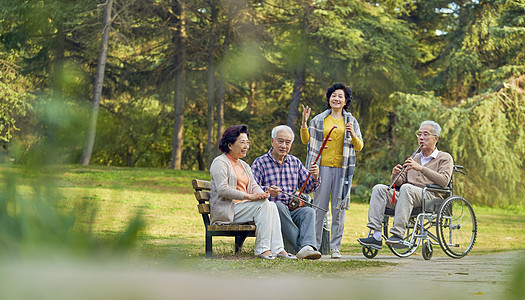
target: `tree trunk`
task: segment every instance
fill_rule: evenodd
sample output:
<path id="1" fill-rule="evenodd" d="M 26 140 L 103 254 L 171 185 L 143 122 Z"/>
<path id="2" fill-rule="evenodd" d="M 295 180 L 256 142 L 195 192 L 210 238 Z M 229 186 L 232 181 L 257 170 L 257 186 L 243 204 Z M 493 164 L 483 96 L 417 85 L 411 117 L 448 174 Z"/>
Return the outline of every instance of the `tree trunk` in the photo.
<path id="1" fill-rule="evenodd" d="M 299 105 L 301 101 L 303 91 L 305 83 L 305 66 L 302 60 L 298 65 L 297 69 L 292 98 L 290 104 L 287 122 L 287 125 L 294 129 L 299 115 Z M 305 55 L 300 55 L 303 56 Z"/>
<path id="2" fill-rule="evenodd" d="M 111 24 L 112 19 L 111 16 L 113 0 L 108 0 L 105 5 L 104 9 L 103 24 L 103 29 L 102 33 L 101 44 L 96 71 L 92 101 L 92 109 L 90 113 L 90 117 L 86 139 L 82 155 L 80 161 L 80 165 L 89 165 L 93 150 L 96 133 L 96 127 L 103 85 L 105 68 L 106 64 Z"/>
<path id="3" fill-rule="evenodd" d="M 57 22 L 57 31 L 55 41 L 55 58 L 53 74 L 53 88 L 52 101 L 60 103 L 62 102 L 64 84 L 63 77 L 64 79 L 65 45 L 65 35 L 63 29 L 63 22 L 60 18 Z M 47 123 L 46 138 L 48 149 L 45 154 L 46 163 L 51 165 L 58 163 L 60 154 L 59 156 L 58 152 L 60 148 L 57 137 L 59 130 L 59 125 L 55 122 L 52 121 Z"/>
<path id="4" fill-rule="evenodd" d="M 211 22 L 209 32 L 208 57 L 209 55 L 208 64 L 208 134 L 208 139 L 206 149 L 206 153 L 207 157 L 206 164 L 209 169 L 212 161 L 215 156 L 215 152 L 213 148 L 214 142 L 214 122 L 215 100 L 215 50 L 215 29 L 217 20 L 217 13 L 216 0 L 210 0 L 211 12 Z"/>
<path id="5" fill-rule="evenodd" d="M 62 94 L 64 82 L 63 82 L 65 54 L 64 55 L 65 47 L 65 35 L 63 29 L 63 24 L 59 20 L 57 28 L 57 32 L 55 42 L 56 42 L 55 55 L 55 60 L 53 78 L 53 96 L 52 96 L 54 100 L 62 100 Z"/>
<path id="6" fill-rule="evenodd" d="M 215 151 L 215 153 L 217 156 L 220 152 L 220 151 L 217 144 L 221 137 L 224 130 L 224 108 L 225 86 L 226 82 L 225 75 L 220 73 L 219 90 L 218 100 L 217 107 L 217 135 L 216 139 L 213 143 Z"/>
<path id="7" fill-rule="evenodd" d="M 199 170 L 204 170 L 205 166 L 204 155 L 204 146 L 202 142 L 199 142 L 198 147 L 199 151 L 197 154 L 197 160 L 199 168 Z"/>
<path id="8" fill-rule="evenodd" d="M 172 5 L 172 9 L 174 16 L 174 33 L 172 41 L 176 50 L 176 53 L 173 59 L 175 70 L 175 101 L 174 106 L 175 114 L 174 119 L 173 144 L 171 167 L 173 169 L 181 169 L 181 165 L 184 137 L 184 124 L 185 76 L 185 70 L 184 66 L 185 60 L 185 42 L 186 34 L 185 27 L 184 0 L 173 0 Z"/>
<path id="9" fill-rule="evenodd" d="M 305 16 L 303 19 L 303 27 L 301 33 L 301 43 L 297 46 L 298 52 L 298 59 L 296 63 L 296 69 L 294 87 L 292 97 L 290 104 L 287 122 L 287 125 L 294 129 L 299 115 L 299 105 L 301 101 L 302 96 L 305 83 L 306 63 L 307 42 L 306 33 L 307 28 L 306 17 L 306 11 L 304 12 Z"/>
<path id="10" fill-rule="evenodd" d="M 219 73 L 219 87 L 217 109 L 217 137 L 213 144 L 214 144 L 215 152 L 217 156 L 221 152 L 218 148 L 217 143 L 220 139 L 224 130 L 224 102 L 226 86 L 226 77 L 224 65 L 221 65 Z M 230 38 L 230 34 L 231 18 L 229 18 L 226 26 L 225 33 L 225 38 L 223 46 L 222 45 L 223 51 L 222 56 L 225 57 L 227 53 L 229 48 Z"/>
<path id="11" fill-rule="evenodd" d="M 248 83 L 249 89 L 249 94 L 247 98 L 248 98 L 247 108 L 251 116 L 255 114 L 255 106 L 257 90 L 256 82 L 254 81 L 250 81 L 252 82 Z"/>

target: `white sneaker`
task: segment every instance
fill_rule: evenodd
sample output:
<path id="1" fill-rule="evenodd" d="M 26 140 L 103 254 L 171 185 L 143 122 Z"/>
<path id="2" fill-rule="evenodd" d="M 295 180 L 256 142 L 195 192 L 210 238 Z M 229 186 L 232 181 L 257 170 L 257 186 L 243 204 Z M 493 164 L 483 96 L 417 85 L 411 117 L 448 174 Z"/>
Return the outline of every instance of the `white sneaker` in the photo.
<path id="1" fill-rule="evenodd" d="M 315 260 L 321 258 L 322 254 L 318 251 L 314 250 L 314 248 L 310 246 L 304 246 L 304 247 L 300 249 L 296 256 L 300 259 L 308 259 Z"/>
<path id="2" fill-rule="evenodd" d="M 334 259 L 338 259 L 342 257 L 339 250 L 336 249 L 332 249 L 331 252 L 331 258 Z"/>

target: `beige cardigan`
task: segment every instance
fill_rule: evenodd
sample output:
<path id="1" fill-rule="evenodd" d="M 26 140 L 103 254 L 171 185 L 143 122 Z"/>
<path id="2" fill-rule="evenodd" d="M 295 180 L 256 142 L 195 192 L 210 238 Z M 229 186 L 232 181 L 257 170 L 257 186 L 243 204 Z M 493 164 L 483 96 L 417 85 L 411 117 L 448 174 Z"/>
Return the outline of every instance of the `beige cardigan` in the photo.
<path id="1" fill-rule="evenodd" d="M 445 188 L 449 184 L 453 170 L 453 160 L 450 154 L 445 152 L 439 151 L 438 155 L 424 166 L 421 171 L 416 171 L 412 169 L 406 172 L 403 172 L 396 182 L 396 186 L 400 186 L 405 183 L 410 183 L 423 189 L 427 184 L 435 184 Z M 421 156 L 416 154 L 414 161 L 421 165 Z M 390 180 L 394 180 L 392 176 Z M 443 195 L 437 195 L 441 197 Z"/>
<path id="2" fill-rule="evenodd" d="M 210 201 L 210 224 L 217 225 L 232 224 L 234 219 L 234 214 L 235 200 L 243 200 L 245 193 L 236 189 L 237 185 L 237 178 L 234 169 L 225 153 L 213 159 L 210 169 L 211 180 Z M 263 191 L 254 179 L 250 166 L 242 160 L 239 160 L 242 166 L 249 178 L 249 182 L 247 188 L 247 192 L 251 194 Z"/>

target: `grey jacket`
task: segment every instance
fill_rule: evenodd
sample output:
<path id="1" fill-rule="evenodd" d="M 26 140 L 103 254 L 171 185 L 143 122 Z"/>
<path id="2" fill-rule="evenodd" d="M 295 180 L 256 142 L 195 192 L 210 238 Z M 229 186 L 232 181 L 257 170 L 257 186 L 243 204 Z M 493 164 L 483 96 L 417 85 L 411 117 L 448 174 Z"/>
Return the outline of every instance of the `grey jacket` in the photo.
<path id="1" fill-rule="evenodd" d="M 235 200 L 243 200 L 245 193 L 236 189 L 237 185 L 237 178 L 234 169 L 225 153 L 213 159 L 210 169 L 211 180 L 210 201 L 210 224 L 217 225 L 232 224 L 234 220 L 234 216 Z M 249 178 L 249 182 L 247 188 L 247 192 L 251 194 L 264 191 L 261 188 L 256 182 L 250 167 L 246 162 L 239 160 L 242 166 Z"/>

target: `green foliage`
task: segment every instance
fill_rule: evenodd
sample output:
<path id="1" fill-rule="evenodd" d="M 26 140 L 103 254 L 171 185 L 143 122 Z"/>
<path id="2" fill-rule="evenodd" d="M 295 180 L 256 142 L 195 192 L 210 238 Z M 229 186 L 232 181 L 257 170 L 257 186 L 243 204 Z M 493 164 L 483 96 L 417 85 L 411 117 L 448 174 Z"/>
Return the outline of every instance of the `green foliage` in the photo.
<path id="1" fill-rule="evenodd" d="M 522 51 L 525 43 L 525 21 L 524 17 L 525 11 L 525 6 L 522 1 L 498 1 L 502 3 L 503 9 L 498 20 L 498 25 L 489 29 L 494 35 L 499 48 L 503 50 L 506 63 L 515 64 L 523 64 L 525 58 Z"/>
<path id="2" fill-rule="evenodd" d="M 98 122 L 97 137 L 94 152 L 92 159 L 94 163 L 118 166 L 148 166 L 152 165 L 164 167 L 170 164 L 171 145 L 167 143 L 172 133 L 169 123 L 162 122 L 172 110 L 154 97 L 133 98 L 128 94 L 123 94 L 117 101 L 105 100 L 105 110 L 101 111 Z"/>
<path id="3" fill-rule="evenodd" d="M 9 142 L 15 133 L 15 132 L 19 130 L 16 125 L 17 121 L 26 116 L 28 110 L 31 109 L 31 101 L 33 97 L 27 90 L 29 85 L 23 76 L 16 70 L 14 66 L 4 59 L 10 59 L 13 57 L 4 57 L 0 56 L 0 137 L 0 141 Z"/>
<path id="4" fill-rule="evenodd" d="M 82 114 L 82 109 L 78 104 L 59 100 L 55 100 L 44 97 L 36 97 L 33 102 L 34 104 L 24 129 L 25 139 L 14 140 L 8 149 L 8 154 L 15 162 L 35 166 L 42 166 L 48 164 L 64 163 L 78 160 L 79 151 L 83 138 L 78 133 L 86 122 L 87 116 Z"/>
<path id="5" fill-rule="evenodd" d="M 451 153 L 460 164 L 465 164 L 469 172 L 468 180 L 461 179 L 466 183 L 460 185 L 461 189 L 473 198 L 473 201 L 492 205 L 497 204 L 515 204 L 522 200 L 521 196 L 525 191 L 522 184 L 525 177 L 523 169 L 525 150 L 524 121 L 523 117 L 525 112 L 525 77 L 521 77 L 512 79 L 505 83 L 502 89 L 464 100 L 458 106 L 451 109 L 444 115 L 448 121 L 443 125 Z"/>

